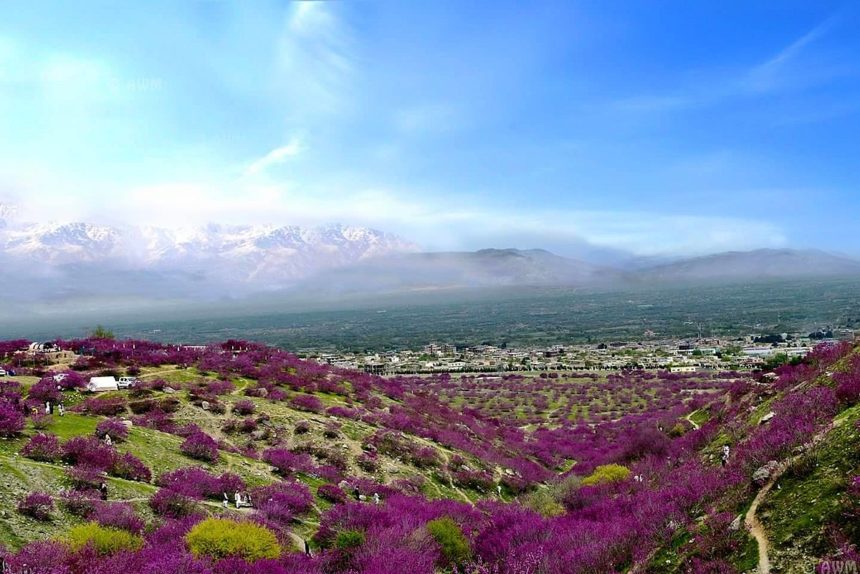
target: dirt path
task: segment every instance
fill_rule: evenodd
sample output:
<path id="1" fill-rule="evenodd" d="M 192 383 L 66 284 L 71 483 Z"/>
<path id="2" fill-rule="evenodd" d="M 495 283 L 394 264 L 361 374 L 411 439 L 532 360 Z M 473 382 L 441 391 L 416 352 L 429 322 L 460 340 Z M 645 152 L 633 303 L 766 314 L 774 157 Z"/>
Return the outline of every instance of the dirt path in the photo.
<path id="1" fill-rule="evenodd" d="M 798 454 L 789 458 L 780 463 L 767 482 L 758 492 L 745 516 L 744 524 L 757 543 L 758 547 L 759 561 L 757 574 L 770 574 L 771 566 L 769 557 L 770 547 L 766 531 L 757 516 L 758 507 L 782 475 L 801 457 L 823 440 L 824 438 L 838 423 L 832 422 L 816 434 L 810 441 L 803 445 L 802 451 Z"/>
<path id="2" fill-rule="evenodd" d="M 749 531 L 750 535 L 756 540 L 758 548 L 759 560 L 757 574 L 770 574 L 771 568 L 769 558 L 769 542 L 765 531 L 756 515 L 757 510 L 759 506 L 776 481 L 781 472 L 778 470 L 768 482 L 757 494 L 745 517 L 745 525 Z"/>
<path id="3" fill-rule="evenodd" d="M 684 418 L 693 426 L 693 430 L 698 430 L 701 426 L 695 422 L 692 418 L 693 414 L 694 414 L 699 411 L 694 411 L 690 413 Z"/>
<path id="4" fill-rule="evenodd" d="M 474 506 L 474 502 L 461 490 L 453 483 L 453 481 L 449 474 L 449 487 L 459 494 L 467 503 Z M 450 461 L 448 453 L 443 449 L 438 449 L 443 459 L 446 469 Z"/>
<path id="5" fill-rule="evenodd" d="M 175 372 L 180 369 L 176 367 L 172 367 L 174 368 L 156 371 L 139 375 L 137 378 L 139 379 L 146 378 L 162 374 Z"/>

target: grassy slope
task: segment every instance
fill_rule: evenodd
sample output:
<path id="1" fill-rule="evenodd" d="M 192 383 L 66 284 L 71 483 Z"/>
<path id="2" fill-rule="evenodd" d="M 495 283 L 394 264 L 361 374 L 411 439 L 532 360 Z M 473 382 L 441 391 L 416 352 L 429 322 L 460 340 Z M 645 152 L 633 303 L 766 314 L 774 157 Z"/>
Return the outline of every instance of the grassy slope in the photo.
<path id="1" fill-rule="evenodd" d="M 80 520 L 57 508 L 51 522 L 42 523 L 18 514 L 15 509 L 19 501 L 30 491 L 45 491 L 56 496 L 66 486 L 65 465 L 35 462 L 20 456 L 18 451 L 36 431 L 29 426 L 19 438 L 0 441 L 0 542 L 15 549 L 29 541 L 46 538 L 61 533 Z M 131 452 L 149 466 L 155 478 L 165 472 L 186 466 L 199 465 L 217 473 L 228 471 L 238 474 L 251 486 L 268 483 L 278 479 L 266 462 L 222 451 L 218 461 L 211 465 L 190 459 L 179 453 L 180 437 L 143 427 L 133 427 L 126 442 L 117 445 L 117 450 Z M 332 419 L 326 415 L 297 411 L 285 403 L 275 403 L 252 397 L 259 413 L 266 413 L 275 427 L 287 438 L 289 446 L 309 442 L 344 451 L 352 457 L 361 453 L 361 440 L 374 432 L 377 428 L 362 422 L 338 419 L 342 429 L 337 439 L 324 439 L 321 432 Z M 419 474 L 427 478 L 426 493 L 429 497 L 477 501 L 479 493 L 455 488 L 441 479 L 431 470 L 420 470 L 408 463 L 383 456 L 382 471 L 372 477 L 386 482 Z M 223 435 L 220 425 L 232 415 L 216 415 L 189 404 L 185 391 L 170 395 L 181 399 L 183 407 L 173 416 L 178 423 L 195 423 L 212 435 L 238 446 L 247 441 L 246 435 Z M 156 486 L 109 478 L 110 500 L 129 500 L 146 520 L 155 519 L 145 502 L 156 490 Z M 92 434 L 101 417 L 69 413 L 62 417 L 54 415 L 47 430 L 63 440 L 76 436 Z M 160 378 L 172 383 L 183 383 L 209 378 L 192 369 L 159 368 L 144 370 L 143 377 L 147 379 Z M 314 511 L 294 525 L 294 531 L 304 538 L 310 538 L 318 524 L 318 513 L 330 505 L 317 497 Z M 220 398 L 229 405 L 245 397 L 240 391 L 252 381 L 238 378 L 233 380 L 236 391 Z M 293 436 L 292 430 L 298 421 L 309 421 L 312 431 L 300 437 Z M 417 442 L 435 447 L 444 459 L 456 453 L 418 437 L 409 437 Z M 299 476 L 314 492 L 325 481 L 309 476 Z M 342 403 L 341 397 L 319 393 L 319 398 L 328 406 Z M 83 400 L 80 395 L 67 393 L 64 400 L 68 406 Z M 351 465 L 349 475 L 370 476 Z M 167 397 L 165 393 L 156 393 L 153 398 Z M 267 445 L 257 442 L 257 449 L 263 449 Z M 219 510 L 219 504 L 211 504 L 210 509 Z"/>
<path id="2" fill-rule="evenodd" d="M 847 524 L 846 516 L 848 479 L 860 472 L 860 404 L 841 412 L 834 421 L 834 426 L 823 441 L 805 455 L 783 475 L 766 497 L 757 514 L 767 533 L 771 549 L 769 556 L 774 572 L 803 573 L 813 572 L 816 565 L 830 550 L 828 527 L 837 524 L 854 536 L 854 542 L 860 541 L 860 526 Z M 684 548 L 696 535 L 685 530 L 676 535 L 671 542 L 657 552 L 649 563 L 648 572 L 683 572 L 688 563 Z M 738 550 L 726 557 L 739 572 L 754 572 L 757 566 L 758 550 L 755 541 L 743 528 L 739 533 L 741 543 Z M 777 396 L 773 396 L 754 406 L 751 411 L 741 435 L 756 427 L 761 417 L 768 413 Z M 725 432 L 720 432 L 702 452 L 704 456 L 716 461 L 721 445 L 731 442 Z M 749 507 L 750 499 L 743 505 L 733 510 L 742 516 Z M 832 385 L 828 377 L 821 377 L 811 384 Z"/>

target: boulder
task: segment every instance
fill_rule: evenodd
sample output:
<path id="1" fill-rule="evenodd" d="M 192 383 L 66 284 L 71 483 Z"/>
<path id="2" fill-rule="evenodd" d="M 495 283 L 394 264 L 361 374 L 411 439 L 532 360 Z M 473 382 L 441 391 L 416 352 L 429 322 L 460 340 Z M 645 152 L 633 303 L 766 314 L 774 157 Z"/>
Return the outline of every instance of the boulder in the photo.
<path id="1" fill-rule="evenodd" d="M 754 482 L 761 484 L 765 483 L 772 475 L 778 467 L 778 463 L 772 460 L 765 465 L 757 469 L 753 474 L 752 478 Z"/>
<path id="2" fill-rule="evenodd" d="M 776 414 L 774 411 L 771 411 L 766 414 L 760 419 L 759 424 L 764 424 L 768 422 L 774 418 Z"/>
<path id="3" fill-rule="evenodd" d="M 733 531 L 737 531 L 740 529 L 742 521 L 742 515 L 738 515 L 732 522 L 730 525 L 730 530 Z"/>

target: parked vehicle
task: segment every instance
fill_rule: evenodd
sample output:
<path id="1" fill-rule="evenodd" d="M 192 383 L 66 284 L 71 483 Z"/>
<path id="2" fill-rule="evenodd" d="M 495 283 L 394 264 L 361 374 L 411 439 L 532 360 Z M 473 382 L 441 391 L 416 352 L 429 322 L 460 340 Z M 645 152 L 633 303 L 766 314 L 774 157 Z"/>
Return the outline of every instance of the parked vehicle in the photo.
<path id="1" fill-rule="evenodd" d="M 136 377 L 120 377 L 118 381 L 117 385 L 119 389 L 127 389 L 132 387 L 136 385 L 137 381 Z"/>
<path id="2" fill-rule="evenodd" d="M 0 368 L 0 377 L 6 376 L 7 374 L 6 370 L 2 368 Z"/>
<path id="3" fill-rule="evenodd" d="M 86 387 L 89 392 L 115 391 L 119 388 L 116 379 L 112 376 L 108 376 L 104 377 L 92 377 Z"/>

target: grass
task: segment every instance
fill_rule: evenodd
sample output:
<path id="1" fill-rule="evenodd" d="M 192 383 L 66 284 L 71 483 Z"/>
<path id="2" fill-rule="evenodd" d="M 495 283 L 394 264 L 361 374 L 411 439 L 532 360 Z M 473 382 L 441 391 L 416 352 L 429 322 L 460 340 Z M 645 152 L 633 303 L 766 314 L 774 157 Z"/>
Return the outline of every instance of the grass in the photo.
<path id="1" fill-rule="evenodd" d="M 768 531 L 777 556 L 793 556 L 800 552 L 807 555 L 821 557 L 830 550 L 826 545 L 828 538 L 826 532 L 830 526 L 837 525 L 856 536 L 860 533 L 857 524 L 847 518 L 845 512 L 848 506 L 846 491 L 850 477 L 860 472 L 860 433 L 856 425 L 860 417 L 860 406 L 856 406 L 842 413 L 837 419 L 838 423 L 825 439 L 783 475 L 760 508 L 760 518 Z"/>

